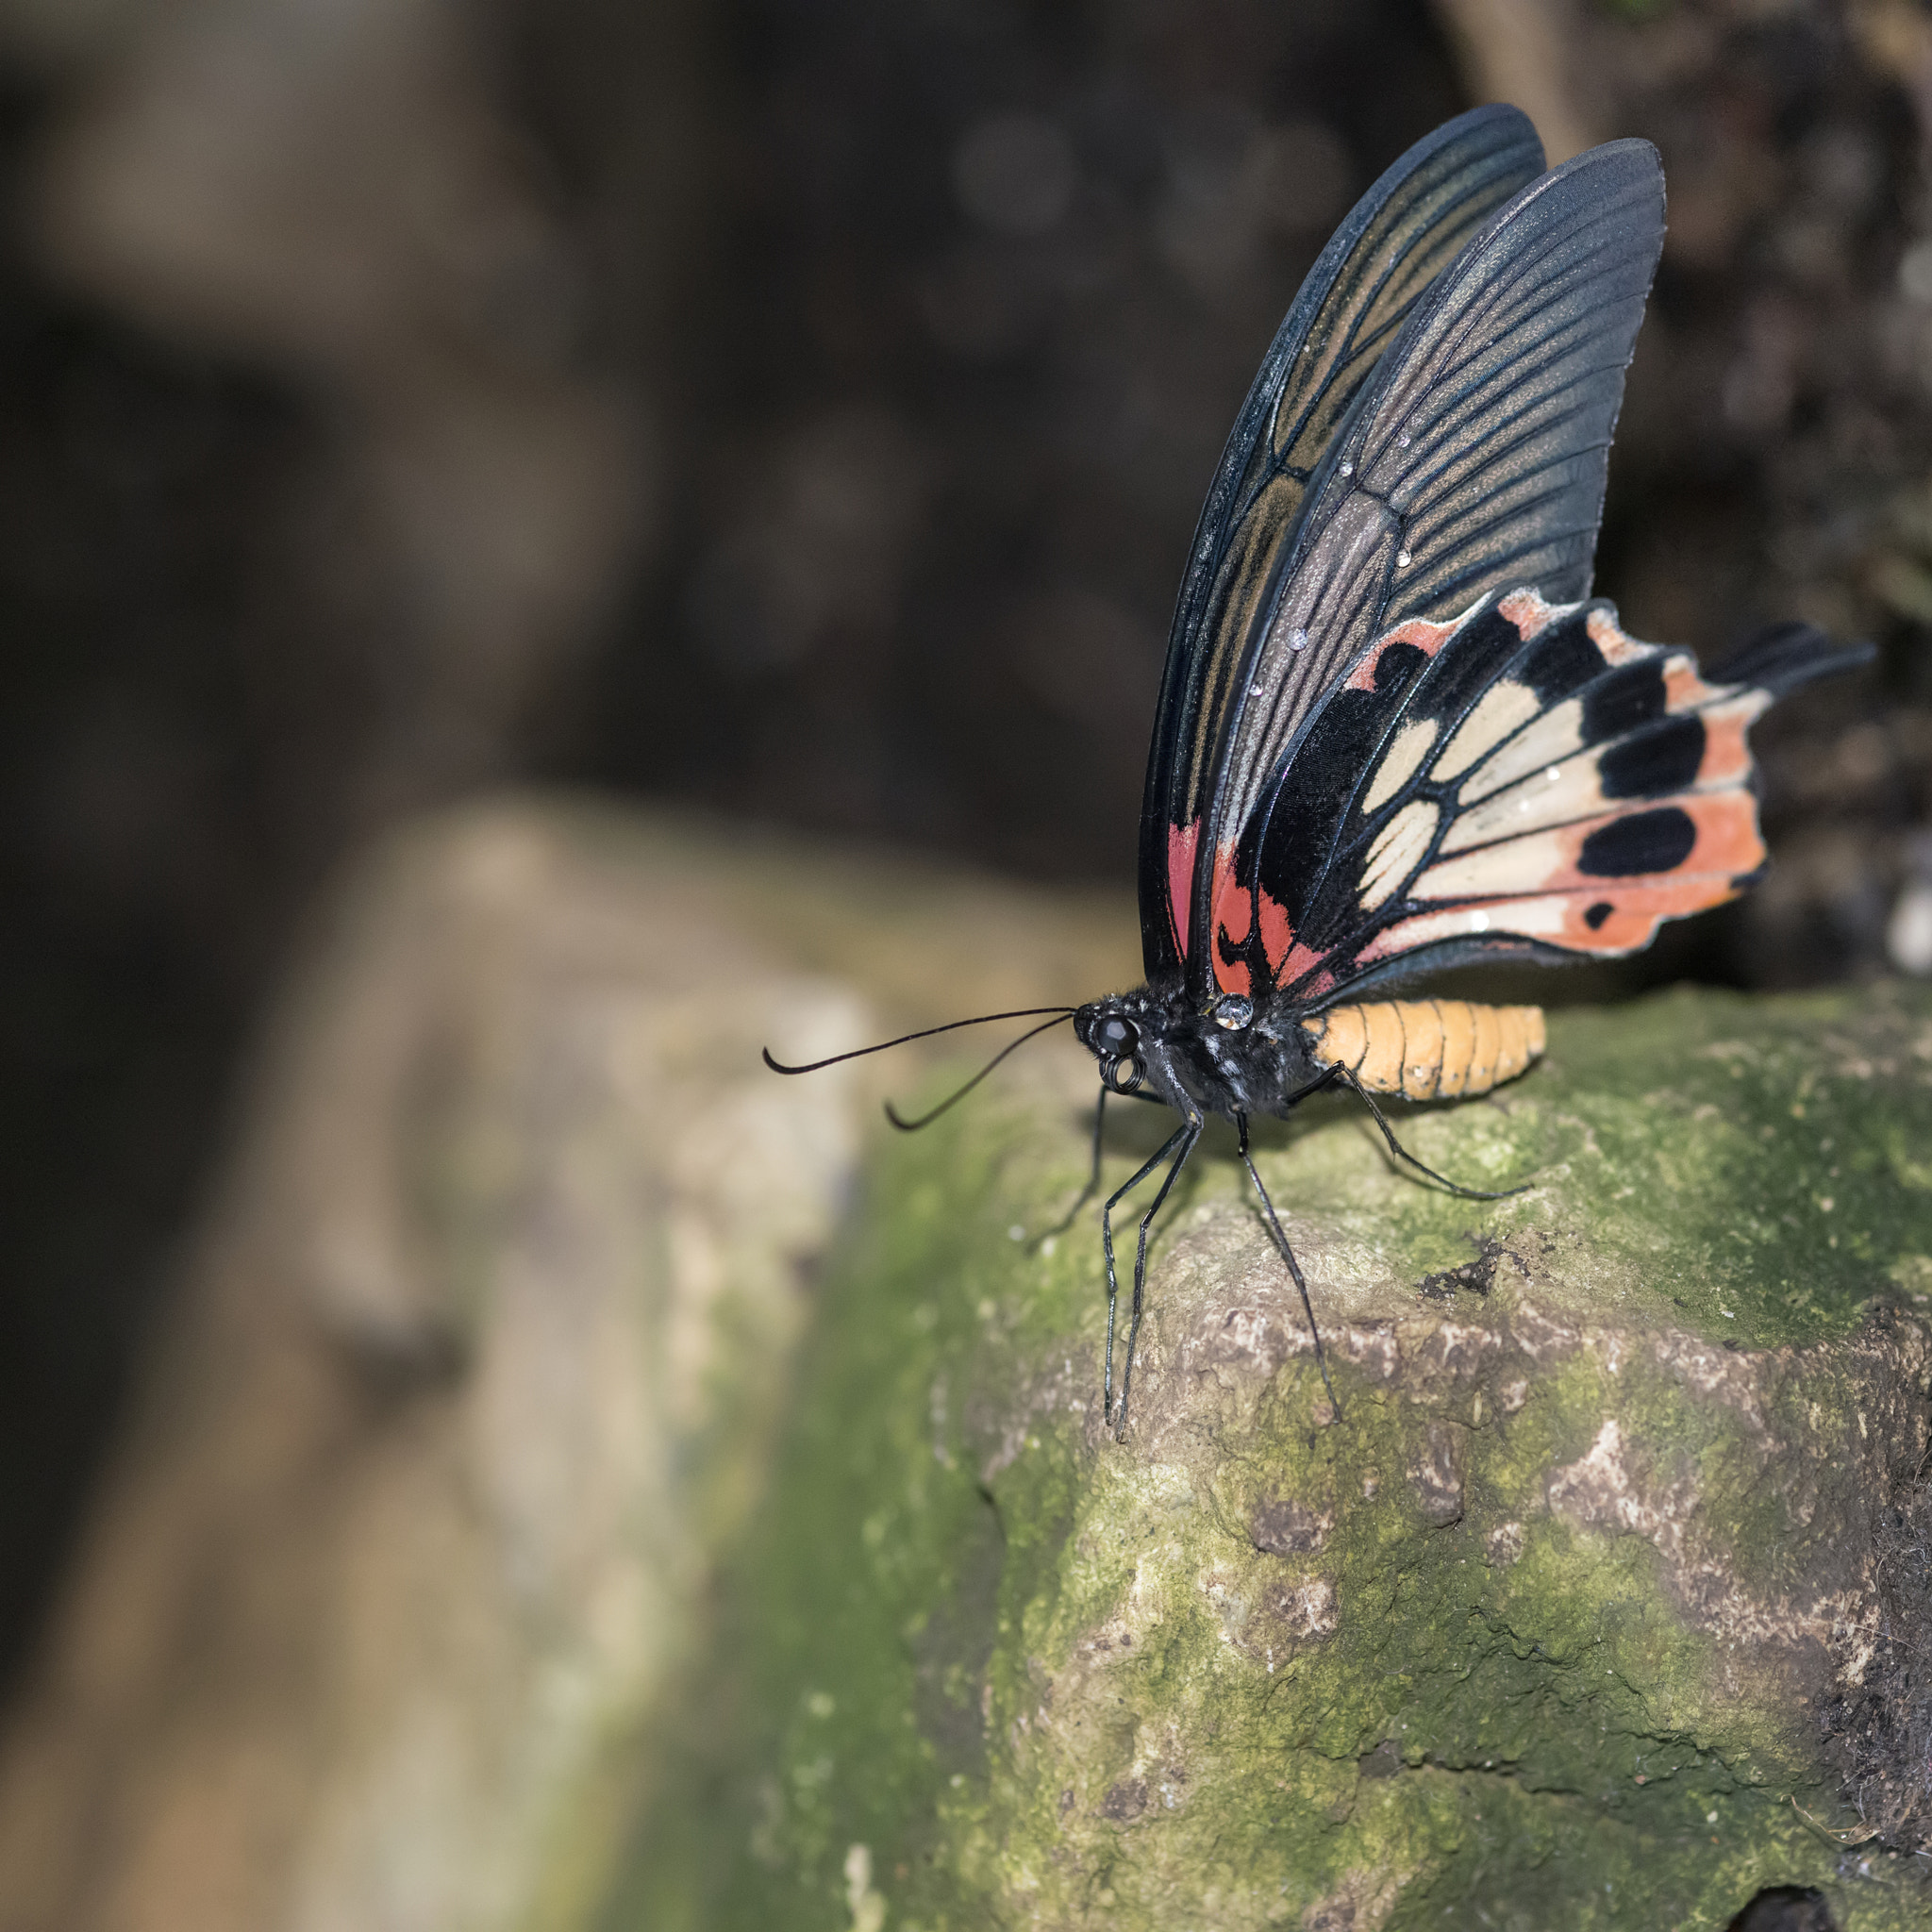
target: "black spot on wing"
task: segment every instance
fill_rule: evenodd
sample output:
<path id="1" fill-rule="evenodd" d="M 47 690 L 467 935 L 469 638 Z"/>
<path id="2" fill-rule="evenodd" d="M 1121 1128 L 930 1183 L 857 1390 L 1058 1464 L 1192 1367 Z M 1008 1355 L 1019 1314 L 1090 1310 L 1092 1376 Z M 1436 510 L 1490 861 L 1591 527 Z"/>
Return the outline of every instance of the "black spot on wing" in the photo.
<path id="1" fill-rule="evenodd" d="M 1592 930 L 1599 930 L 1614 910 L 1613 905 L 1607 901 L 1600 901 L 1591 905 L 1586 911 L 1584 915 L 1585 924 Z"/>
<path id="2" fill-rule="evenodd" d="M 1584 607 L 1555 622 L 1535 638 L 1517 673 L 1519 680 L 1528 685 L 1546 707 L 1563 700 L 1603 674 L 1606 668 L 1602 652 L 1587 632 L 1589 607 Z"/>
<path id="3" fill-rule="evenodd" d="M 1399 642 L 1387 646 L 1376 659 L 1374 684 L 1378 695 L 1406 689 L 1429 662 L 1428 655 L 1416 645 Z"/>
<path id="4" fill-rule="evenodd" d="M 1577 871 L 1589 876 L 1624 877 L 1667 873 L 1681 864 L 1696 844 L 1697 828 L 1686 811 L 1673 807 L 1628 815 L 1600 827 L 1586 838 L 1577 861 Z"/>
<path id="5" fill-rule="evenodd" d="M 1621 737 L 1664 715 L 1667 699 L 1662 657 L 1624 664 L 1601 677 L 1583 696 L 1582 736 L 1586 744 Z"/>
<path id="6" fill-rule="evenodd" d="M 1693 714 L 1672 718 L 1607 748 L 1601 755 L 1598 767 L 1601 791 L 1607 798 L 1663 797 L 1689 789 L 1695 781 L 1707 749 L 1707 733 L 1703 719 Z"/>

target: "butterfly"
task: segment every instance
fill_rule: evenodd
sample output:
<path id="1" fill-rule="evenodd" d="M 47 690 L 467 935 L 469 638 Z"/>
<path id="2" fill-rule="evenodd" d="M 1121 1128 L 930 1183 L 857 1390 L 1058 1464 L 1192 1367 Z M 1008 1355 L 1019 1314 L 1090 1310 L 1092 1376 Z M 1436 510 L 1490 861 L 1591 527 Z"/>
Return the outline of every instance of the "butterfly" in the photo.
<path id="1" fill-rule="evenodd" d="M 1211 1115 L 1231 1120 L 1272 1240 L 1300 1294 L 1324 1385 L 1328 1372 L 1305 1278 L 1250 1154 L 1250 1123 L 1335 1086 L 1358 1095 L 1403 1159 L 1375 1093 L 1414 1100 L 1481 1094 L 1527 1069 L 1545 1043 L 1540 1008 L 1374 995 L 1424 973 L 1477 958 L 1610 958 L 1644 948 L 1662 923 L 1734 898 L 1765 865 L 1747 728 L 1779 695 L 1868 658 L 1797 623 L 1766 629 L 1706 676 L 1687 651 L 1636 641 L 1590 591 L 1611 435 L 1665 231 L 1662 166 L 1649 142 L 1618 140 L 1548 171 L 1534 126 L 1512 107 L 1467 112 L 1416 143 L 1372 186 L 1322 252 L 1274 338 L 1235 424 L 1198 524 L 1174 618 L 1145 781 L 1138 862 L 1144 984 L 1052 1015 L 1035 1033 L 1067 1021 L 1099 1065 L 1092 1194 L 1108 1095 L 1158 1101 L 1181 1117 L 1172 1135 L 1102 1207 L 1108 1305 L 1103 1420 L 1124 1432 L 1154 1222 Z M 1160 1181 L 1139 1221 L 1129 1316 L 1117 1394 L 1115 1209 L 1158 1171 Z"/>

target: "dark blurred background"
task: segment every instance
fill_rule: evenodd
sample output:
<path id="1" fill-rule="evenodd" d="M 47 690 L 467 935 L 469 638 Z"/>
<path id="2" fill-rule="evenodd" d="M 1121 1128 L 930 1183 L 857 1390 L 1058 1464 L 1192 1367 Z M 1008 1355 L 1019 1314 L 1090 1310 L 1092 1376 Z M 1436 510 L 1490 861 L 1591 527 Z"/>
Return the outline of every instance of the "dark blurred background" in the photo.
<path id="1" fill-rule="evenodd" d="M 213 1155 L 243 1045 L 330 867 L 397 817 L 505 780 L 582 783 L 1124 891 L 1164 625 L 1201 493 L 1257 358 L 1333 222 L 1407 143 L 1477 99 L 1517 99 L 1559 158 L 1596 139 L 1642 133 L 1664 151 L 1673 228 L 1617 443 L 1598 582 L 1639 634 L 1718 651 L 1762 620 L 1797 615 L 1881 645 L 1878 671 L 1821 691 L 1761 730 L 1775 876 L 1749 904 L 1678 931 L 1625 976 L 1786 986 L 1932 968 L 1932 19 L 1909 1 L 1102 0 L 1049 6 L 970 0 L 0 0 L 0 612 L 7 635 L 0 1001 L 8 1155 L 0 1334 L 0 1671 L 17 1668 Z"/>

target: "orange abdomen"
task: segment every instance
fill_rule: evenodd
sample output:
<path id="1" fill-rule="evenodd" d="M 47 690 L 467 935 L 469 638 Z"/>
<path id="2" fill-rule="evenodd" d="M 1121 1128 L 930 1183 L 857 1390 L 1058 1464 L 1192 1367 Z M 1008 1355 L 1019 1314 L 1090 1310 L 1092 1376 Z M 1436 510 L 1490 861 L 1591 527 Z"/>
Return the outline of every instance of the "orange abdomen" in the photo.
<path id="1" fill-rule="evenodd" d="M 1302 1023 L 1318 1065 L 1346 1065 L 1365 1090 L 1421 1100 L 1480 1094 L 1522 1073 L 1545 1048 L 1543 1009 L 1531 1006 L 1494 1007 L 1456 1000 L 1416 1000 L 1334 1007 Z"/>

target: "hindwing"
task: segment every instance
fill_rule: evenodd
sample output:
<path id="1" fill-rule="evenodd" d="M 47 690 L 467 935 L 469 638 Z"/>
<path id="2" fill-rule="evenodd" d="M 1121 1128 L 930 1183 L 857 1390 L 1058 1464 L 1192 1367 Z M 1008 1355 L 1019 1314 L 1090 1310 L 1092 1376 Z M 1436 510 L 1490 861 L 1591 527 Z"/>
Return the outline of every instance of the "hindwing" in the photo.
<path id="1" fill-rule="evenodd" d="M 1746 728 L 1785 690 L 1858 660 L 1807 625 L 1782 625 L 1707 680 L 1688 653 L 1630 639 L 1604 600 L 1554 607 L 1530 589 L 1485 597 L 1453 625 L 1412 619 L 1374 642 L 1314 719 L 1263 813 L 1244 831 L 1235 867 L 1256 883 L 1231 896 L 1214 933 L 1213 972 L 1220 990 L 1319 1004 L 1368 980 L 1475 952 L 1614 957 L 1646 946 L 1661 923 L 1731 899 L 1764 863 Z"/>

